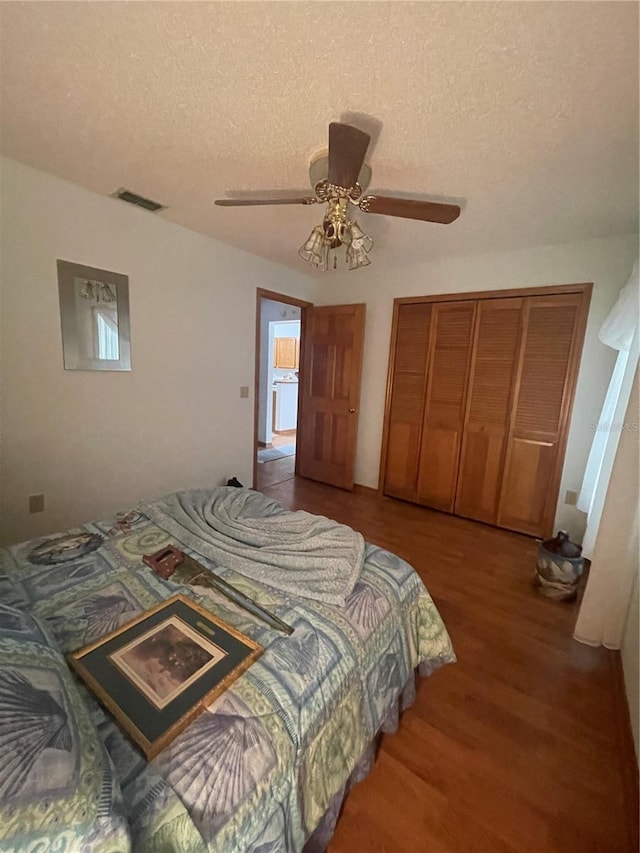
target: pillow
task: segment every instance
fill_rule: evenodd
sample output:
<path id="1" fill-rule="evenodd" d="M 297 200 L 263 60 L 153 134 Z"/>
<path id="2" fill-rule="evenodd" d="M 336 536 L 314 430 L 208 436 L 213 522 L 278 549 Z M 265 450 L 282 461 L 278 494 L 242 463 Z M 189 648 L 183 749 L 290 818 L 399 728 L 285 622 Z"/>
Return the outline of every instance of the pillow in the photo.
<path id="1" fill-rule="evenodd" d="M 0 851 L 36 850 L 41 853 L 63 850 L 67 853 L 118 853 L 131 850 L 121 794 L 110 761 L 71 673 L 46 628 L 34 617 L 10 605 L 0 604 Z"/>

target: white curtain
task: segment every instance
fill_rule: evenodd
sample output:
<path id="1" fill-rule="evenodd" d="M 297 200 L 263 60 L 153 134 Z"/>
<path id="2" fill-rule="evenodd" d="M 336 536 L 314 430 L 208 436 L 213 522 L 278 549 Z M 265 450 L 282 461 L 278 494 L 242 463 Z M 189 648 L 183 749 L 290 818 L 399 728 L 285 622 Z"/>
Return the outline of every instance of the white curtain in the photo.
<path id="1" fill-rule="evenodd" d="M 576 507 L 587 514 L 587 525 L 583 542 L 583 555 L 592 560 L 607 489 L 624 420 L 635 370 L 638 362 L 639 285 L 638 264 L 637 260 L 629 280 L 620 293 L 617 301 L 599 331 L 599 339 L 608 346 L 619 351 L 595 433 Z"/>
<path id="2" fill-rule="evenodd" d="M 621 350 L 618 354 L 599 420 L 596 426 L 582 485 L 577 501 L 577 508 L 588 515 L 593 522 L 593 504 L 601 474 L 610 431 L 615 421 L 629 355 L 628 351 Z M 585 535 L 583 543 L 583 550 L 590 559 L 592 555 L 586 551 L 592 551 L 596 523 L 591 523 L 589 527 L 589 536 Z"/>
<path id="3" fill-rule="evenodd" d="M 640 463 L 640 435 L 638 423 L 638 381 L 637 372 L 630 400 L 607 493 L 587 585 L 573 635 L 578 640 L 593 646 L 602 645 L 615 650 L 621 647 L 629 607 L 637 606 L 632 599 L 634 582 L 638 577 L 639 566 L 638 539 L 640 509 L 638 471 Z"/>
<path id="4" fill-rule="evenodd" d="M 582 642 L 614 648 L 620 647 L 638 561 L 638 429 L 637 369 L 639 346 L 638 324 L 640 287 L 637 261 L 629 280 L 600 330 L 599 337 L 606 344 L 619 351 L 600 419 L 597 426 L 577 507 L 588 513 L 587 528 L 583 544 L 583 554 L 592 560 L 589 578 L 573 636 Z M 631 396 L 635 376 L 635 393 Z"/>

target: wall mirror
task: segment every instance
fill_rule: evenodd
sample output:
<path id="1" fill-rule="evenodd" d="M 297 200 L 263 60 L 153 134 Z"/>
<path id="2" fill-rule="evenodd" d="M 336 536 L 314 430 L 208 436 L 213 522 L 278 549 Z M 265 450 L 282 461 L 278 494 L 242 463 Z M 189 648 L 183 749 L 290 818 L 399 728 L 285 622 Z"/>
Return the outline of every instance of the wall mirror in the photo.
<path id="1" fill-rule="evenodd" d="M 64 261 L 58 259 L 57 263 L 64 360 L 65 370 L 78 370 L 131 371 L 128 279 L 125 275 Z"/>

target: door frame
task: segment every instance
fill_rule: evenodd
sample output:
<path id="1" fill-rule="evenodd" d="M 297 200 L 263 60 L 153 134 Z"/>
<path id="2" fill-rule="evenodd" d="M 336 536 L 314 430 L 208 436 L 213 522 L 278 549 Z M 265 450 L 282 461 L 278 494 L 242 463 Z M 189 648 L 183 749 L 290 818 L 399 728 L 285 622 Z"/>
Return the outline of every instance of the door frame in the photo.
<path id="1" fill-rule="evenodd" d="M 279 302 L 301 308 L 300 327 L 300 359 L 299 372 L 303 371 L 303 343 L 306 326 L 306 309 L 314 305 L 310 302 L 299 298 L 258 287 L 256 291 L 256 314 L 254 376 L 254 419 L 253 442 L 253 476 L 252 485 L 253 489 L 257 489 L 257 451 L 258 441 L 259 407 L 260 358 L 261 350 L 261 307 L 263 299 Z M 300 395 L 298 395 L 298 403 L 297 422 L 300 423 Z M 297 474 L 297 455 L 295 469 Z M 297 441 L 299 436 L 295 435 Z"/>

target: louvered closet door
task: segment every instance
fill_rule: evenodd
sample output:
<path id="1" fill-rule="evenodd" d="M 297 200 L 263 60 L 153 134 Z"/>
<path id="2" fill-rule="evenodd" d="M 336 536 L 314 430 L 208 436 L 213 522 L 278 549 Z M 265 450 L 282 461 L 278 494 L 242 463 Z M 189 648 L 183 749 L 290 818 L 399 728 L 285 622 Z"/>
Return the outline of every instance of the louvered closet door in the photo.
<path id="1" fill-rule="evenodd" d="M 455 505 L 455 513 L 487 523 L 496 523 L 511 411 L 512 395 L 518 357 L 524 300 L 519 298 L 479 300 L 467 400 L 467 407 Z"/>
<path id="2" fill-rule="evenodd" d="M 416 501 L 417 476 L 425 394 L 429 338 L 432 306 L 428 303 L 400 304 L 398 311 L 395 356 L 392 371 L 392 392 L 389 416 L 384 488 L 386 494 L 412 501 Z"/>
<path id="3" fill-rule="evenodd" d="M 581 300 L 581 295 L 531 297 L 525 300 L 522 338 L 514 403 L 498 517 L 498 525 L 538 536 L 548 535 L 553 521 L 557 494 L 552 492 L 559 440 L 566 425 L 569 403 L 568 383 Z"/>
<path id="4" fill-rule="evenodd" d="M 461 301 L 433 304 L 431 326 L 430 356 L 418 478 L 418 502 L 431 507 L 453 512 L 465 409 L 467 382 L 471 354 L 476 301 Z"/>

